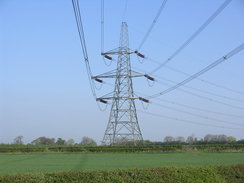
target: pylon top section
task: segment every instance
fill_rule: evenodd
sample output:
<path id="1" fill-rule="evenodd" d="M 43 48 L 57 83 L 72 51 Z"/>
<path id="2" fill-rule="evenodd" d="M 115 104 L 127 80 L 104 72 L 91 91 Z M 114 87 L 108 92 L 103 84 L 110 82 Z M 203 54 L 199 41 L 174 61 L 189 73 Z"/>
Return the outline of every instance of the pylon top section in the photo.
<path id="1" fill-rule="evenodd" d="M 128 26 L 126 22 L 122 22 L 120 36 L 120 49 L 126 49 L 124 50 L 128 51 L 129 43 L 128 28 Z"/>

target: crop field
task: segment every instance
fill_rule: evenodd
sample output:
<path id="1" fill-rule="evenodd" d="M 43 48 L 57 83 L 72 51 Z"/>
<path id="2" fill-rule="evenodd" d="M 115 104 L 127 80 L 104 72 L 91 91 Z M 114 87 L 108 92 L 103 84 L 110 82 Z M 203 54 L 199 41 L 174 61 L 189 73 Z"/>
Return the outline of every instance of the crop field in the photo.
<path id="1" fill-rule="evenodd" d="M 160 153 L 34 153 L 4 154 L 0 154 L 0 174 L 30 173 L 31 172 L 48 172 L 65 171 L 88 170 L 110 170 L 115 169 L 138 168 L 151 168 L 156 167 L 175 166 L 179 167 L 190 166 L 190 165 L 195 166 L 223 165 L 240 164 L 244 164 L 244 152 L 208 153 L 201 152 L 197 153 L 196 152 L 172 153 Z"/>

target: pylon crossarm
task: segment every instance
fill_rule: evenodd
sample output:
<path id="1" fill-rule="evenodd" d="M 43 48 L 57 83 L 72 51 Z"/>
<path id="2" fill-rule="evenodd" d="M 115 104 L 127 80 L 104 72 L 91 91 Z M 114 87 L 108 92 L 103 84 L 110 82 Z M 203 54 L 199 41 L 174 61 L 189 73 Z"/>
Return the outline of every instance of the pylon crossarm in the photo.
<path id="1" fill-rule="evenodd" d="M 102 56 L 115 55 L 130 54 L 132 54 L 136 52 L 128 48 L 127 47 L 123 49 L 124 48 L 118 47 L 120 48 L 116 48 L 107 52 L 101 53 Z"/>
<path id="2" fill-rule="evenodd" d="M 101 101 L 99 102 L 106 103 L 103 101 L 110 100 L 124 100 L 128 99 L 129 100 L 133 100 L 138 99 L 146 103 L 150 103 L 150 101 L 149 100 L 142 97 L 100 97 L 102 98 L 97 98 L 96 101 Z"/>
<path id="3" fill-rule="evenodd" d="M 126 74 L 122 75 L 124 74 L 117 75 L 117 70 L 113 70 L 96 76 L 92 76 L 91 79 L 95 79 L 97 81 L 96 79 L 99 78 L 119 78 L 134 77 L 144 77 L 142 76 L 146 77 L 151 80 L 153 79 L 153 80 L 155 79 L 146 74 L 144 74 L 131 70 L 131 74 L 130 75 Z"/>
<path id="4" fill-rule="evenodd" d="M 126 99 L 131 100 L 138 99 L 141 97 L 103 97 L 101 98 L 97 98 L 96 101 L 105 100 L 128 100 Z"/>
<path id="5" fill-rule="evenodd" d="M 139 74 L 141 75 L 121 75 L 119 76 L 115 75 L 101 76 L 94 76 L 90 78 L 97 80 L 95 79 L 99 78 L 119 78 L 134 77 L 141 77 L 146 75 L 142 74 Z"/>
<path id="6" fill-rule="evenodd" d="M 102 53 L 102 55 L 117 55 L 128 54 L 132 54 L 135 52 L 133 51 L 119 51 L 117 52 L 110 52 Z"/>

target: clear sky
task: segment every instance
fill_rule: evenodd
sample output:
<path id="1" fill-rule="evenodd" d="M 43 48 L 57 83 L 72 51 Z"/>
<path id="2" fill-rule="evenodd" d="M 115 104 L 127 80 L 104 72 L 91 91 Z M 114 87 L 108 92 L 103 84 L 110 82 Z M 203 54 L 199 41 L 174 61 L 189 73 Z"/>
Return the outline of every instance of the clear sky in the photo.
<path id="1" fill-rule="evenodd" d="M 105 112 L 101 112 L 91 94 L 76 26 L 71 0 L 41 0 L 37 1 L 29 0 L 0 0 L 0 143 L 11 143 L 16 136 L 22 135 L 26 144 L 41 136 L 67 139 L 72 138 L 78 143 L 84 135 L 94 138 L 97 142 L 101 142 L 107 123 L 110 110 L 110 105 Z M 235 136 L 239 139 L 244 138 L 244 50 L 199 78 L 223 86 L 219 88 L 196 79 L 185 86 L 200 89 L 199 91 L 181 86 L 188 93 L 178 89 L 153 100 L 162 106 L 151 103 L 146 111 L 140 102 L 136 101 L 139 123 L 144 138 L 161 142 L 166 135 L 186 137 L 193 134 L 200 139 L 207 134 L 223 134 Z M 224 55 L 239 45 L 244 42 L 244 0 L 233 0 L 213 22 L 205 29 L 182 51 L 167 65 L 187 73 L 193 74 Z M 220 0 L 168 0 L 164 9 L 149 37 L 141 50 L 143 54 L 160 62 L 165 60 L 191 36 L 224 1 Z M 105 51 L 118 47 L 120 27 L 122 20 L 128 23 L 130 42 L 130 49 L 136 49 L 142 40 L 163 0 L 128 0 L 127 9 L 125 8 L 126 0 L 105 0 Z M 114 62 L 109 68 L 104 63 L 100 55 L 101 48 L 100 23 L 100 0 L 82 0 L 80 5 L 89 56 L 92 72 L 96 75 L 112 70 L 117 66 Z M 134 91 L 139 95 L 148 96 L 162 91 L 172 84 L 169 80 L 179 82 L 188 77 L 164 67 L 154 74 L 162 78 L 157 82 L 151 88 L 145 78 L 134 79 Z M 133 70 L 140 69 L 141 72 L 149 72 L 158 65 L 147 59 L 141 64 L 136 57 L 132 55 L 131 59 Z M 98 96 L 105 95 L 114 89 L 109 85 L 105 85 L 98 91 Z M 148 112 L 180 119 L 175 120 L 147 114 Z M 185 120 L 206 125 L 189 123 L 181 120 Z M 186 107 L 178 104 L 188 105 L 192 108 Z M 207 91 L 218 95 L 207 94 Z M 114 83 L 112 79 L 106 83 Z M 213 127 L 207 125 L 214 125 L 222 127 Z M 199 108 L 204 110 L 195 110 Z"/>

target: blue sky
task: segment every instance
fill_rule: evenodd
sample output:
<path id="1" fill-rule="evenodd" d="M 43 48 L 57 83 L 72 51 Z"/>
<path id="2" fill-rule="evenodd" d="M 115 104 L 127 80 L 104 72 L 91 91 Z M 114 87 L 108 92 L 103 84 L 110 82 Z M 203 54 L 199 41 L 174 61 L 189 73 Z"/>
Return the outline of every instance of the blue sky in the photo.
<path id="1" fill-rule="evenodd" d="M 71 0 L 58 1 L 1 0 L 0 7 L 0 142 L 9 143 L 18 135 L 23 135 L 26 143 L 42 136 L 67 139 L 72 138 L 78 143 L 83 136 L 90 136 L 100 143 L 108 121 L 110 105 L 104 113 L 99 110 L 90 90 L 75 21 Z M 218 87 L 196 80 L 190 82 L 186 86 L 225 96 L 225 98 L 218 97 L 183 87 L 181 88 L 205 97 L 204 99 L 177 89 L 161 97 L 156 102 L 169 107 L 166 108 L 152 103 L 145 112 L 154 113 L 205 124 L 205 126 L 148 115 L 140 111 L 144 111 L 141 102 L 136 102 L 139 122 L 144 139 L 161 141 L 167 135 L 186 137 L 193 134 L 200 139 L 206 134 L 223 134 L 235 136 L 239 139 L 243 138 L 244 126 L 239 126 L 227 123 L 236 123 L 244 125 L 243 111 L 244 105 L 244 71 L 244 51 L 243 51 L 201 76 L 200 78 L 231 89 L 235 92 Z M 239 45 L 244 42 L 244 0 L 233 0 L 213 22 L 167 65 L 191 74 L 193 74 L 224 55 Z M 142 54 L 161 62 L 166 59 L 200 27 L 203 22 L 225 1 L 221 0 L 186 0 L 182 1 L 168 0 L 166 5 L 148 39 L 141 49 Z M 100 0 L 86 1 L 80 1 L 81 11 L 89 56 L 92 72 L 96 75 L 112 70 L 117 66 L 114 62 L 109 68 L 104 63 L 100 55 L 101 48 L 100 23 Z M 134 49 L 138 47 L 156 14 L 156 13 L 163 0 L 146 1 L 136 0 L 128 0 L 127 8 L 124 18 L 128 25 L 130 42 L 130 48 Z M 118 47 L 120 27 L 124 12 L 126 0 L 105 0 L 105 51 Z M 145 78 L 134 79 L 134 89 L 136 94 L 142 92 L 146 97 L 162 91 L 169 87 L 160 83 L 173 84 L 163 79 L 161 83 L 155 82 L 151 88 Z M 131 56 L 132 69 L 148 72 L 159 66 L 149 60 L 145 60 L 141 65 L 136 56 Z M 172 71 L 164 67 L 154 74 L 178 83 L 187 77 L 186 76 Z M 110 85 L 104 85 L 97 95 L 101 96 L 113 90 Z M 227 122 L 225 123 L 194 116 L 178 111 L 180 110 Z M 226 114 L 222 115 L 192 109 L 199 108 Z M 178 105 L 173 105 L 172 102 L 187 105 L 194 108 L 186 108 Z M 225 104 L 216 103 L 209 99 L 218 100 Z M 208 124 L 225 127 L 221 128 L 208 126 Z M 112 79 L 106 83 L 114 83 Z M 166 102 L 161 100 L 169 100 L 171 104 Z M 233 98 L 238 100 L 231 100 L 226 98 Z"/>

